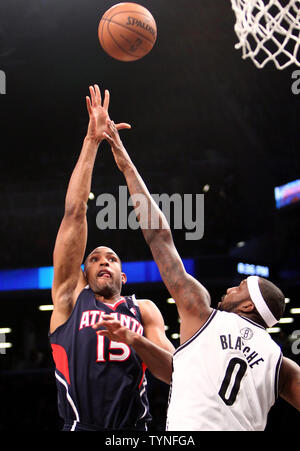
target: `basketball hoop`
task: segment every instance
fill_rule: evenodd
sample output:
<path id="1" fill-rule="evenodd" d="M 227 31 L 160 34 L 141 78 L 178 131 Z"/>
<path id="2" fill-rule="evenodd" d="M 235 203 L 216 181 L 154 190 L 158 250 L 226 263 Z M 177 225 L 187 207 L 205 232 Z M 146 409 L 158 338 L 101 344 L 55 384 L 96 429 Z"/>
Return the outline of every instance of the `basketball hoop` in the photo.
<path id="1" fill-rule="evenodd" d="M 242 59 L 250 58 L 258 68 L 262 68 L 269 62 L 273 62 L 278 70 L 282 70 L 292 64 L 300 65 L 300 1 L 296 0 L 231 0 L 233 10 L 236 17 L 236 21 L 234 29 L 239 41 L 235 46 L 236 49 L 242 49 Z"/>

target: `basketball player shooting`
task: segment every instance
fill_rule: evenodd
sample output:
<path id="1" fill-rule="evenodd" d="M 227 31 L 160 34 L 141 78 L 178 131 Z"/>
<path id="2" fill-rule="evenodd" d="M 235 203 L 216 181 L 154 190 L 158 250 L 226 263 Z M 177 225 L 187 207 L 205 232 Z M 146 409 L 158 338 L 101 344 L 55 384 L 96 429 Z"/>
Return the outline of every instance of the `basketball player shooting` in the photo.
<path id="1" fill-rule="evenodd" d="M 117 166 L 124 175 L 131 195 L 141 194 L 147 202 L 140 202 L 136 211 L 144 237 L 151 251 L 167 289 L 176 302 L 181 321 L 180 328 L 180 345 L 173 355 L 173 370 L 167 419 L 167 430 L 172 431 L 213 430 L 252 431 L 265 430 L 268 413 L 278 394 L 300 411 L 300 368 L 295 362 L 282 356 L 281 350 L 266 331 L 266 327 L 270 327 L 277 323 L 284 311 L 284 296 L 277 286 L 265 279 L 252 276 L 242 281 L 239 286 L 229 288 L 216 309 L 211 308 L 210 294 L 201 283 L 186 272 L 181 259 L 175 247 L 167 220 L 154 201 L 122 143 L 116 125 L 109 121 L 109 133 L 105 132 L 105 137 L 110 144 Z M 116 340 L 121 324 L 111 319 L 106 322 L 107 334 L 113 333 Z M 159 224 L 159 227 L 151 228 L 151 224 Z"/>
<path id="2" fill-rule="evenodd" d="M 126 280 L 119 257 L 112 249 L 102 246 L 96 248 L 86 257 L 83 274 L 81 267 L 86 249 L 87 237 L 87 224 L 86 213 L 93 169 L 99 146 L 105 137 L 105 132 L 109 131 L 107 127 L 109 100 L 109 91 L 105 92 L 103 106 L 99 86 L 90 87 L 90 97 L 86 98 L 89 121 L 88 129 L 79 158 L 72 174 L 67 191 L 65 202 L 65 213 L 58 232 L 53 255 L 54 273 L 52 296 L 54 307 L 50 324 L 50 341 L 56 368 L 55 374 L 58 394 L 58 403 L 59 413 L 64 421 L 63 430 L 115 430 L 128 429 L 145 430 L 150 419 L 146 388 L 145 370 L 146 366 L 156 376 L 168 383 L 170 382 L 171 365 L 174 348 L 165 335 L 164 321 L 160 312 L 151 300 L 136 300 L 134 296 L 121 297 L 121 289 Z M 110 340 L 94 330 L 93 325 L 101 318 L 112 313 L 118 319 L 129 335 L 133 335 L 130 345 Z M 118 130 L 131 128 L 127 123 L 121 123 L 116 126 Z"/>

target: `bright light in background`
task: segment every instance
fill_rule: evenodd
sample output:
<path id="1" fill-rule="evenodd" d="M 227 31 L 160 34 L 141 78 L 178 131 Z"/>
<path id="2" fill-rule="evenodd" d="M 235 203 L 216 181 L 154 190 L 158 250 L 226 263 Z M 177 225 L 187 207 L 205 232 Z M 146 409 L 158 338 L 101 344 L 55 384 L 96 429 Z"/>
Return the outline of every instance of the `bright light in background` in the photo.
<path id="1" fill-rule="evenodd" d="M 294 321 L 294 319 L 293 318 L 285 317 L 283 319 L 282 317 L 279 321 L 280 324 L 286 324 L 293 323 Z"/>
<path id="2" fill-rule="evenodd" d="M 174 339 L 178 339 L 180 336 L 181 335 L 177 333 L 173 333 L 172 335 L 171 333 L 171 338 Z"/>
<path id="3" fill-rule="evenodd" d="M 90 200 L 94 200 L 95 196 L 91 191 L 89 195 L 90 196 L 88 196 Z"/>
<path id="4" fill-rule="evenodd" d="M 276 208 L 279 209 L 284 207 L 288 205 L 295 204 L 295 203 L 300 201 L 300 181 L 299 179 L 290 182 L 284 185 L 280 186 L 274 188 L 274 193 L 276 205 Z"/>
<path id="5" fill-rule="evenodd" d="M 272 334 L 273 333 L 278 333 L 282 330 L 281 329 L 280 327 L 271 327 L 273 328 L 268 328 L 266 329 L 268 333 Z"/>
<path id="6" fill-rule="evenodd" d="M 7 328 L 0 328 L 0 354 L 6 354 L 6 352 L 5 350 L 12 347 L 12 343 L 6 342 L 6 335 L 7 333 L 11 333 L 11 328 Z"/>
<path id="7" fill-rule="evenodd" d="M 257 265 L 247 263 L 239 262 L 237 266 L 237 271 L 239 274 L 250 275 L 255 275 L 267 278 L 268 276 L 269 278 L 269 269 L 267 266 Z"/>
<path id="8" fill-rule="evenodd" d="M 172 298 L 168 298 L 167 301 L 167 303 L 171 304 L 175 304 L 175 300 Z"/>
<path id="9" fill-rule="evenodd" d="M 52 305 L 41 305 L 38 307 L 40 311 L 52 311 L 54 308 L 54 306 Z"/>
<path id="10" fill-rule="evenodd" d="M 290 298 L 285 298 L 285 303 L 287 303 L 285 304 L 290 303 Z"/>
<path id="11" fill-rule="evenodd" d="M 292 308 L 291 310 L 290 308 L 290 313 L 293 314 L 300 314 L 300 308 Z"/>
<path id="12" fill-rule="evenodd" d="M 12 348 L 12 343 L 6 342 L 0 342 L 0 349 L 5 349 Z"/>
<path id="13" fill-rule="evenodd" d="M 22 269 L 10 270 L 0 270 L 0 291 L 33 290 L 42 290 L 51 289 L 53 280 L 54 271 L 53 266 L 49 267 L 43 267 Z M 162 281 L 157 265 L 154 261 L 132 261 L 130 262 L 123 262 L 123 270 L 127 276 L 127 283 L 160 282 Z M 195 276 L 195 259 L 183 259 L 183 263 L 187 272 L 191 275 Z"/>
<path id="14" fill-rule="evenodd" d="M 11 333 L 12 331 L 12 329 L 10 328 L 0 328 L 0 334 L 4 334 Z"/>
<path id="15" fill-rule="evenodd" d="M 210 185 L 209 184 L 205 184 L 202 189 L 204 193 L 205 191 L 205 193 L 208 192 L 210 189 Z"/>

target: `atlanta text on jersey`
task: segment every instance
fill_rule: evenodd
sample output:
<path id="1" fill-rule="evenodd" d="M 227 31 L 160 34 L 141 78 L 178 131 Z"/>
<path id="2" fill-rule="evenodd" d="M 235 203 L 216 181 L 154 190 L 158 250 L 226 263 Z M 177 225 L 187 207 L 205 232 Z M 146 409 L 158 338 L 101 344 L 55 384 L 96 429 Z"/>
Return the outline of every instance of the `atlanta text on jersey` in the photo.
<path id="1" fill-rule="evenodd" d="M 256 365 L 258 365 L 265 360 L 255 351 L 255 350 L 246 345 L 240 336 L 236 337 L 232 337 L 231 333 L 226 335 L 220 335 L 220 343 L 223 350 L 232 350 L 232 349 L 241 351 L 245 356 L 249 366 L 252 368 Z"/>
<path id="2" fill-rule="evenodd" d="M 79 329 L 80 330 L 86 327 L 90 327 L 97 323 L 107 313 L 103 311 L 97 310 L 89 310 L 83 312 L 81 317 Z M 132 331 L 137 333 L 141 335 L 143 334 L 143 326 L 137 320 L 130 316 L 118 313 L 112 313 L 111 316 L 116 320 L 120 321 L 122 325 L 126 327 Z"/>

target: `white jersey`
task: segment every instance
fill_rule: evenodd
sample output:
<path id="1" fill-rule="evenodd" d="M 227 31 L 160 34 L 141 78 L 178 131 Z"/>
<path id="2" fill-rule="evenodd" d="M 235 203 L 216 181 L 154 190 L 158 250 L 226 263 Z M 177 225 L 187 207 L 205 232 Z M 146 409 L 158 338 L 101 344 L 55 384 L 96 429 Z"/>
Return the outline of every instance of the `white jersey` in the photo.
<path id="1" fill-rule="evenodd" d="M 277 396 L 278 386 L 278 379 L 282 358 L 281 349 L 271 338 L 265 329 L 252 321 L 233 313 L 213 310 L 212 314 L 198 332 L 175 351 L 173 358 L 173 373 L 170 391 L 167 421 L 167 431 L 257 431 L 265 429 L 268 413 Z"/>

